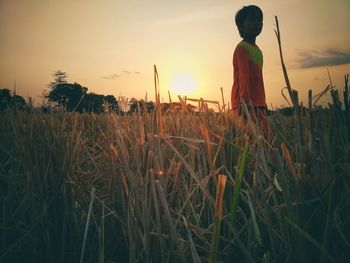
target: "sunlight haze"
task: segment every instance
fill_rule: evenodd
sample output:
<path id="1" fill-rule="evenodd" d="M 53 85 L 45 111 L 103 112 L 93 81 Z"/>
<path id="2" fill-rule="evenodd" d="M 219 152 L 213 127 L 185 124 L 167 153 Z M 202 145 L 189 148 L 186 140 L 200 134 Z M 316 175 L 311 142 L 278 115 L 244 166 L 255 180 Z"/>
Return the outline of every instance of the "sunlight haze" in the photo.
<path id="1" fill-rule="evenodd" d="M 197 87 L 197 84 L 195 78 L 189 73 L 177 73 L 171 78 L 170 83 L 170 91 L 176 95 L 180 95 L 185 96 L 192 95 L 195 91 Z"/>

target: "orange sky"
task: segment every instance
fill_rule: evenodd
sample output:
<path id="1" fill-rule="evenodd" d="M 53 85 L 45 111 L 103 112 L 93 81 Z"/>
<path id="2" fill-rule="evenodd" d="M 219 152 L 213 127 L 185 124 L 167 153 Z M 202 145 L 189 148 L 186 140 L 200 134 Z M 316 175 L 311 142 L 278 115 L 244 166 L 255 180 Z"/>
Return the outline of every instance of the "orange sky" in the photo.
<path id="1" fill-rule="evenodd" d="M 234 13 L 244 5 L 253 4 L 259 5 L 264 13 L 264 29 L 256 41 L 264 54 L 264 71 L 265 85 L 268 107 L 286 105 L 280 93 L 281 88 L 285 86 L 280 64 L 277 43 L 274 33 L 274 15 L 279 16 L 285 60 L 292 86 L 299 91 L 301 99 L 306 101 L 307 90 L 312 88 L 315 95 L 328 85 L 327 67 L 334 83 L 339 88 L 343 88 L 343 75 L 350 72 L 350 41 L 349 28 L 350 0 L 286 0 L 282 1 L 184 0 L 122 0 L 63 0 L 59 1 L 43 0 L 0 0 L 0 88 L 12 88 L 15 79 L 18 94 L 24 97 L 32 96 L 36 102 L 40 102 L 39 96 L 52 79 L 51 74 L 59 69 L 68 73 L 68 82 L 77 82 L 93 92 L 108 95 L 143 98 L 147 95 L 149 100 L 154 100 L 153 65 L 157 65 L 160 79 L 161 97 L 167 100 L 169 89 L 174 99 L 179 92 L 187 96 L 221 101 L 220 86 L 224 89 L 225 100 L 229 101 L 232 82 L 232 54 L 235 46 L 240 40 L 234 21 Z M 188 81 L 196 84 L 196 89 L 192 91 L 176 90 L 175 81 L 181 74 L 187 76 Z"/>

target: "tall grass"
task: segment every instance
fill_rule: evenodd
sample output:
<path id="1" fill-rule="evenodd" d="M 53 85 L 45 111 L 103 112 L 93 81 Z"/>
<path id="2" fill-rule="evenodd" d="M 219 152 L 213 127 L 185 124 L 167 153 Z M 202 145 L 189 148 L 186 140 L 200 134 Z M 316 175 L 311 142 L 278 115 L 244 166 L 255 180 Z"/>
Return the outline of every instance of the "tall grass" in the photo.
<path id="1" fill-rule="evenodd" d="M 302 134 L 305 141 L 305 159 L 299 160 L 294 116 L 288 118 L 274 112 L 269 118 L 272 138 L 269 143 L 260 136 L 249 142 L 245 169 L 238 162 L 243 158 L 246 139 L 239 129 L 231 126 L 228 113 L 195 113 L 173 112 L 160 117 L 149 113 L 140 113 L 128 116 L 63 113 L 50 114 L 11 112 L 1 114 L 0 136 L 0 196 L 1 262 L 104 262 L 205 262 L 209 261 L 228 262 L 344 262 L 349 256 L 350 238 L 349 149 L 348 113 L 339 107 L 339 96 L 334 95 L 334 102 L 328 110 L 316 110 L 302 117 Z M 228 178 L 221 197 L 221 213 L 216 205 L 219 174 Z M 215 241 L 215 256 L 209 257 Z M 163 129 L 161 135 L 155 125 Z"/>

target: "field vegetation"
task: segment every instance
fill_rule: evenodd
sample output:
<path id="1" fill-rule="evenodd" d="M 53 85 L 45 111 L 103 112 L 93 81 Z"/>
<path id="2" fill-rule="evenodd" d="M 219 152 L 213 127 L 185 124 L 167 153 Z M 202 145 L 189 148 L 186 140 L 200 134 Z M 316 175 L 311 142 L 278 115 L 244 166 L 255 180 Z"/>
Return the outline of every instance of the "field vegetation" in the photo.
<path id="1" fill-rule="evenodd" d="M 298 138 L 295 115 L 287 117 L 275 111 L 269 116 L 271 140 L 267 141 L 256 131 L 248 141 L 240 129 L 231 125 L 229 113 L 175 111 L 164 115 L 158 110 L 121 116 L 114 113 L 100 114 L 84 114 L 60 112 L 50 114 L 12 111 L 1 114 L 0 135 L 0 192 L 1 262 L 65 262 L 201 262 L 230 262 L 234 260 L 245 262 L 343 262 L 349 257 L 350 233 L 350 191 L 349 95 L 346 87 L 342 104 L 335 90 L 333 94 L 333 102 L 328 109 L 309 109 L 301 118 L 301 138 Z"/>

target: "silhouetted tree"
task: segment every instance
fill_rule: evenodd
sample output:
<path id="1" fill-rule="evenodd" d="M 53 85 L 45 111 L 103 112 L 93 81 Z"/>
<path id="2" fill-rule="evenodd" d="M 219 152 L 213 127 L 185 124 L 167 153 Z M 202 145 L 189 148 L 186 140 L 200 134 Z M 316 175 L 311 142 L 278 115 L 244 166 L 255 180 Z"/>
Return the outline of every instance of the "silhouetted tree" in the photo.
<path id="1" fill-rule="evenodd" d="M 18 95 L 13 95 L 12 98 L 12 107 L 15 109 L 23 110 L 26 105 L 26 103 L 23 97 Z"/>
<path id="2" fill-rule="evenodd" d="M 138 112 L 139 109 L 142 114 L 146 109 L 147 112 L 151 112 L 153 111 L 155 106 L 153 102 L 151 101 L 147 102 L 143 100 L 138 100 L 134 98 L 133 97 L 130 101 L 129 106 L 129 113 L 133 113 Z"/>
<path id="3" fill-rule="evenodd" d="M 134 113 L 138 111 L 138 109 L 140 102 L 135 98 L 131 98 L 129 104 L 129 113 Z"/>
<path id="4" fill-rule="evenodd" d="M 61 84 L 68 83 L 67 80 L 67 73 L 60 70 L 56 70 L 52 75 L 54 77 L 54 81 L 49 83 L 48 87 L 50 90 L 54 89 L 57 85 Z"/>
<path id="5" fill-rule="evenodd" d="M 5 110 L 9 108 L 13 109 L 22 110 L 23 110 L 26 104 L 24 98 L 21 96 L 14 94 L 15 95 L 11 95 L 11 91 L 9 89 L 5 88 L 4 89 L 0 89 L 0 110 Z"/>
<path id="6" fill-rule="evenodd" d="M 47 96 L 49 100 L 50 101 L 55 102 L 60 106 L 64 107 L 67 111 L 72 111 L 76 110 L 79 111 L 83 98 L 87 92 L 88 89 L 86 87 L 82 87 L 80 84 L 76 83 L 72 84 L 68 83 L 59 83 L 54 86 L 49 92 Z"/>
<path id="7" fill-rule="evenodd" d="M 84 87 L 77 83 L 72 84 L 67 82 L 67 73 L 57 70 L 53 75 L 54 79 L 55 80 L 48 85 L 50 91 L 43 91 L 42 98 L 47 98 L 50 102 L 54 102 L 68 111 L 87 112 L 92 112 L 99 113 L 107 111 L 110 112 L 115 111 L 119 111 L 119 107 L 116 98 L 112 95 L 105 96 L 93 93 L 87 93 L 88 88 Z M 46 103 L 44 104 L 45 100 L 43 103 L 43 110 Z"/>
<path id="8" fill-rule="evenodd" d="M 112 95 L 106 95 L 108 96 L 104 96 L 104 103 L 105 109 L 106 109 L 110 112 L 120 112 L 119 105 L 117 99 Z"/>
<path id="9" fill-rule="evenodd" d="M 88 112 L 92 112 L 99 113 L 104 112 L 103 106 L 103 102 L 104 96 L 102 95 L 97 94 L 93 93 L 89 93 L 85 95 L 81 105 L 80 111 Z"/>
<path id="10" fill-rule="evenodd" d="M 11 97 L 11 93 L 9 89 L 3 88 L 5 89 L 0 89 L 0 110 L 4 110 L 8 108 L 10 106 L 12 98 Z"/>
<path id="11" fill-rule="evenodd" d="M 116 99 L 113 95 L 110 95 L 106 96 L 93 93 L 87 93 L 84 97 L 77 110 L 80 112 L 92 112 L 96 113 L 109 112 L 118 112 L 119 110 L 118 103 Z"/>

